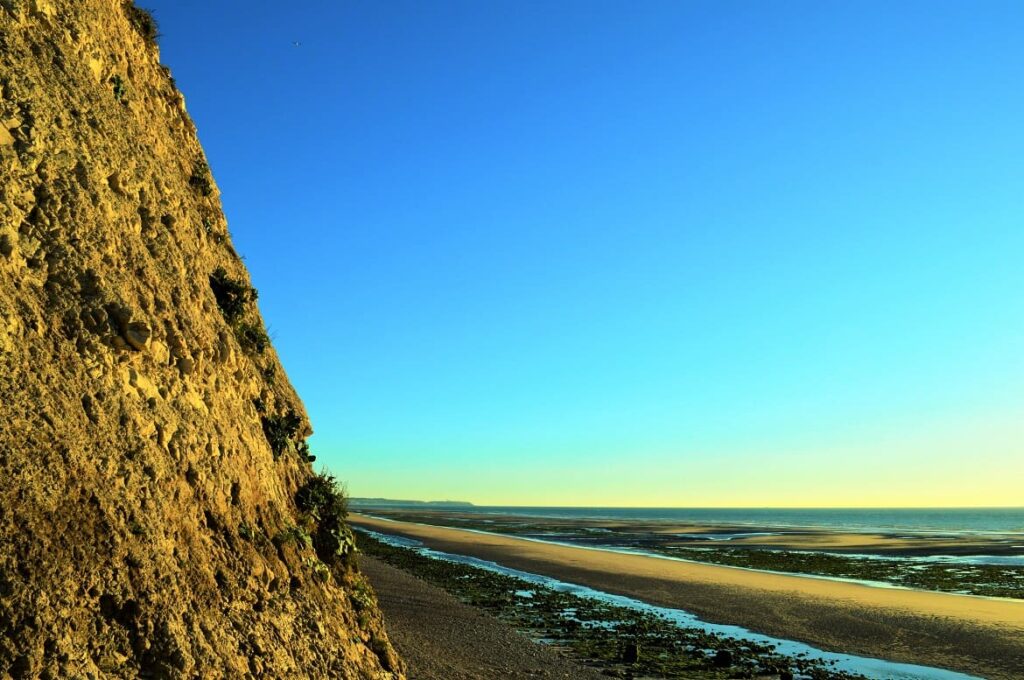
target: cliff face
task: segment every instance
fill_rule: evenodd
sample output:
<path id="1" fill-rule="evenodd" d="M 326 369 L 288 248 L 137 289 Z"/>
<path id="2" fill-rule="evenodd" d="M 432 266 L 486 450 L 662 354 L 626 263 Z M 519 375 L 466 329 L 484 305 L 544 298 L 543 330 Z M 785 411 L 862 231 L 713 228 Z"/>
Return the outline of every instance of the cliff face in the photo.
<path id="1" fill-rule="evenodd" d="M 313 478 L 304 441 L 311 431 L 303 409 L 266 337 L 245 268 L 232 247 L 216 189 L 181 96 L 160 58 L 146 14 L 119 0 L 0 0 L 0 677 L 403 677 L 369 588 L 340 549 L 325 551 L 316 540 L 320 516 L 296 507 L 296 494 Z M 347 528 L 333 529 L 345 544 Z"/>

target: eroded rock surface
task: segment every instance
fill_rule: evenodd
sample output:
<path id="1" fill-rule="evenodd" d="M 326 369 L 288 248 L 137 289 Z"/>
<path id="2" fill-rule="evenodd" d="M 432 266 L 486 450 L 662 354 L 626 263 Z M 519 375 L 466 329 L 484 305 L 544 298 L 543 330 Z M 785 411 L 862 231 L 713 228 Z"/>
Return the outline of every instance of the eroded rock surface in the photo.
<path id="1" fill-rule="evenodd" d="M 266 335 L 246 270 L 232 247 L 219 196 L 183 101 L 140 12 L 120 0 L 0 0 L 0 677 L 402 677 L 400 667 L 360 574 L 341 563 L 324 564 L 303 540 L 287 540 L 299 519 L 294 494 L 312 474 L 303 442 L 312 429 Z M 234 305 L 215 293 L 214 273 L 247 293 Z M 291 429 L 267 429 L 284 421 Z"/>

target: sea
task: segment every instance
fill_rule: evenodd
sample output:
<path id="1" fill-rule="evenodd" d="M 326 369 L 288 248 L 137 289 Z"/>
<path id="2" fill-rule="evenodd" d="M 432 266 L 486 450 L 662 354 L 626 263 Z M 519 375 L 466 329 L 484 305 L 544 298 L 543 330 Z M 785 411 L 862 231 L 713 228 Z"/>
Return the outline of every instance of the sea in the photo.
<path id="1" fill-rule="evenodd" d="M 768 508 L 644 508 L 598 507 L 474 506 L 467 505 L 447 506 L 430 504 L 415 509 L 447 510 L 484 515 L 512 515 L 543 518 L 619 520 L 662 521 L 713 525 L 720 524 L 763 527 L 814 528 L 834 530 L 897 533 L 984 534 L 989 535 L 1024 534 L 1024 507 L 1005 508 L 863 508 L 849 509 L 827 508 L 816 509 Z"/>

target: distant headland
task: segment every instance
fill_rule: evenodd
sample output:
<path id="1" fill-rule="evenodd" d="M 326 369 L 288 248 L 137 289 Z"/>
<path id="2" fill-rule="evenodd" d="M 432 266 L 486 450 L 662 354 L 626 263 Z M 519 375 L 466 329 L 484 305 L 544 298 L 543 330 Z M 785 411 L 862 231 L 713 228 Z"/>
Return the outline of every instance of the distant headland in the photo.
<path id="1" fill-rule="evenodd" d="M 407 500 L 401 500 L 382 498 L 355 498 L 350 498 L 350 504 L 353 506 L 368 507 L 404 507 L 411 506 L 420 507 L 424 506 L 445 507 L 472 507 L 475 505 L 469 502 L 449 500 L 433 501 Z"/>

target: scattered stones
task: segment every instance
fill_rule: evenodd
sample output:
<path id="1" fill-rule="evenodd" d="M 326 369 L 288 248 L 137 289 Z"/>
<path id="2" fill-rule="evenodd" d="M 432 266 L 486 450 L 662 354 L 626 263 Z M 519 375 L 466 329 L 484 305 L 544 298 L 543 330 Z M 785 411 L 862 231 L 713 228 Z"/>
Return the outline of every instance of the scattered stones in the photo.
<path id="1" fill-rule="evenodd" d="M 138 351 L 144 351 L 148 346 L 152 331 L 146 322 L 137 321 L 128 323 L 123 335 L 126 341 L 132 348 Z"/>
<path id="2" fill-rule="evenodd" d="M 166 364 L 169 359 L 169 351 L 167 345 L 160 341 L 153 340 L 150 344 L 150 352 L 154 359 L 159 364 Z"/>
<path id="3" fill-rule="evenodd" d="M 126 193 L 121 181 L 120 172 L 114 172 L 107 177 L 107 183 L 111 190 L 118 194 L 123 195 Z"/>
<path id="4" fill-rule="evenodd" d="M 32 14 L 38 17 L 48 19 L 52 17 L 54 13 L 54 9 L 50 0 L 30 0 L 29 5 L 29 9 Z"/>
<path id="5" fill-rule="evenodd" d="M 180 373 L 184 376 L 189 376 L 194 372 L 195 366 L 195 361 L 188 357 L 182 357 L 177 360 L 177 367 Z"/>

